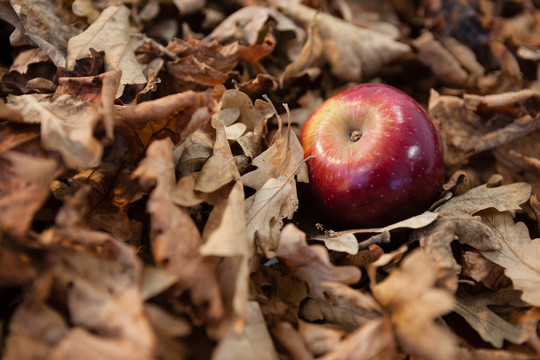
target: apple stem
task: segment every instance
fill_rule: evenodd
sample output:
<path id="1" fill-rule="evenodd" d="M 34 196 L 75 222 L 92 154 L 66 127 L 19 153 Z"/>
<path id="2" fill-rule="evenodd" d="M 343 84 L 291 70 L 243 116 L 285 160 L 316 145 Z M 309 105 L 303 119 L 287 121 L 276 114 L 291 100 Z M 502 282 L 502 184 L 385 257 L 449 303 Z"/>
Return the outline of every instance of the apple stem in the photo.
<path id="1" fill-rule="evenodd" d="M 356 142 L 362 137 L 362 133 L 360 131 L 356 130 L 355 130 L 350 133 L 350 137 L 351 141 Z"/>

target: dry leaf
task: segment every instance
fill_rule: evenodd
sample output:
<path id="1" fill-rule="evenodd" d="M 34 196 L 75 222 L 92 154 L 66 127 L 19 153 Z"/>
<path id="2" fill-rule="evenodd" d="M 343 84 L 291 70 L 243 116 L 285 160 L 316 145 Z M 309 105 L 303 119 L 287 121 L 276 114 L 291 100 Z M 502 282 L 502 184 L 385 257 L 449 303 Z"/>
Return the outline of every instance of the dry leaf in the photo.
<path id="1" fill-rule="evenodd" d="M 35 0 L 28 1 L 22 0 L 10 0 L 11 5 L 21 20 L 24 30 L 24 34 L 48 54 L 51 59 L 57 67 L 61 67 L 65 66 L 68 42 L 68 40 L 80 32 L 69 20 L 75 20 L 63 18 L 59 13 L 59 9 L 54 2 L 46 2 Z"/>
<path id="2" fill-rule="evenodd" d="M 17 308 L 10 323 L 9 334 L 5 340 L 5 346 L 3 350 L 3 358 L 9 360 L 21 359 L 22 360 L 27 360 L 39 358 L 49 358 L 52 351 L 67 334 L 69 330 L 67 323 L 61 314 L 46 304 L 27 302 Z M 32 323 L 32 327 L 27 325 Z"/>
<path id="3" fill-rule="evenodd" d="M 328 253 L 324 246 L 316 245 L 307 246 L 306 235 L 292 224 L 289 224 L 284 227 L 277 252 L 277 256 L 284 271 L 306 282 L 312 296 L 319 299 L 324 299 L 325 282 L 341 282 L 347 284 L 354 284 L 360 280 L 361 274 L 358 268 L 350 266 L 335 267 L 330 261 Z"/>
<path id="4" fill-rule="evenodd" d="M 523 291 L 522 299 L 528 303 L 535 306 L 540 306 L 540 264 L 538 261 L 538 255 L 540 252 L 540 239 L 535 239 L 531 240 L 528 230 L 524 223 L 520 222 L 515 223 L 511 215 L 507 212 L 498 212 L 494 210 L 487 210 L 481 213 L 483 218 L 494 230 L 495 234 L 495 238 L 500 246 L 500 250 L 494 251 L 481 251 L 482 255 L 493 262 L 505 268 L 505 275 L 511 279 L 515 288 Z"/>
<path id="5" fill-rule="evenodd" d="M 415 240 L 419 240 L 422 247 L 430 257 L 437 265 L 440 280 L 445 282 L 449 289 L 456 290 L 457 284 L 455 276 L 461 269 L 454 258 L 450 243 L 456 239 L 477 249 L 486 251 L 499 249 L 500 245 L 495 231 L 478 216 L 472 216 L 480 211 L 490 208 L 494 208 L 500 211 L 512 211 L 521 209 L 519 205 L 528 200 L 530 193 L 530 185 L 523 183 L 517 183 L 509 185 L 492 187 L 485 185 L 476 187 L 459 196 L 452 198 L 434 210 L 439 214 L 439 218 L 432 224 L 422 229 L 414 231 L 411 236 Z"/>
<path id="6" fill-rule="evenodd" d="M 194 131 L 210 122 L 211 116 L 215 111 L 215 101 L 206 93 L 198 93 L 192 91 L 171 95 L 139 104 L 120 107 L 115 108 L 114 119 L 116 129 L 129 141 L 129 150 L 133 157 L 138 159 L 154 139 L 160 139 L 166 137 L 171 138 L 174 144 L 180 144 Z"/>
<path id="7" fill-rule="evenodd" d="M 279 245 L 280 232 L 283 225 L 283 218 L 291 219 L 298 206 L 298 200 L 296 192 L 295 184 L 292 179 L 284 177 L 280 177 L 276 179 L 271 178 L 253 195 L 245 201 L 246 210 L 247 232 L 250 245 L 259 252 L 261 252 L 268 258 L 274 257 Z"/>
<path id="8" fill-rule="evenodd" d="M 531 133 L 537 128 L 540 122 L 533 107 L 523 106 L 527 100 L 539 96 L 536 92 L 526 90 L 518 92 L 510 92 L 482 97 L 471 95 L 465 95 L 463 99 L 455 96 L 442 96 L 432 89 L 430 96 L 428 112 L 438 131 L 441 139 L 445 157 L 445 164 L 451 173 L 468 162 L 469 158 L 484 151 L 491 150 Z"/>
<path id="9" fill-rule="evenodd" d="M 477 295 L 467 296 L 458 296 L 454 307 L 454 311 L 463 317 L 478 333 L 484 341 L 491 343 L 496 348 L 502 348 L 504 339 L 516 344 L 522 344 L 527 338 L 527 334 L 521 329 L 506 321 L 489 309 L 488 305 L 503 305 L 507 303 L 512 296 L 516 296 L 515 292 L 506 290 L 502 290 L 493 294 L 488 294 L 482 293 Z"/>
<path id="10" fill-rule="evenodd" d="M 120 85 L 116 93 L 116 97 L 121 96 L 124 90 L 124 85 L 139 84 L 146 84 L 146 78 L 143 74 L 141 65 L 137 61 L 130 37 L 129 10 L 126 6 L 110 6 L 103 11 L 98 19 L 83 32 L 79 35 L 70 38 L 68 43 L 67 50 L 66 67 L 72 69 L 76 60 L 89 56 L 91 47 L 98 52 L 105 51 L 105 67 L 106 71 L 117 69 L 122 70 L 122 76 L 120 81 Z"/>
<path id="11" fill-rule="evenodd" d="M 19 110 L 24 117 L 24 122 L 41 124 L 42 145 L 47 149 L 60 152 L 66 165 L 76 168 L 86 168 L 99 165 L 103 151 L 103 145 L 95 138 L 93 133 L 95 125 L 99 120 L 99 112 L 96 106 L 82 101 L 75 97 L 64 95 L 54 98 L 47 96 L 24 95 L 13 99 L 9 105 Z"/>
<path id="12" fill-rule="evenodd" d="M 303 162 L 304 156 L 304 151 L 295 133 L 292 131 L 290 126 L 288 126 L 285 134 L 277 139 L 271 146 L 252 161 L 252 165 L 257 166 L 256 170 L 247 173 L 242 176 L 242 180 L 245 185 L 257 190 L 260 190 L 267 181 L 273 178 L 298 176 L 298 181 L 304 182 L 308 182 L 307 167 Z"/>
<path id="13" fill-rule="evenodd" d="M 219 343 L 212 354 L 212 358 L 218 360 L 254 359 L 269 360 L 278 360 L 278 355 L 276 352 L 259 305 L 256 301 L 249 301 L 247 305 L 246 322 L 242 332 L 238 334 L 231 333 Z"/>
<path id="14" fill-rule="evenodd" d="M 320 324 L 310 323 L 300 320 L 298 322 L 298 332 L 301 336 L 309 351 L 315 356 L 320 356 L 330 351 L 338 346 L 343 338 L 346 334 L 344 331 Z"/>
<path id="15" fill-rule="evenodd" d="M 243 7 L 228 17 L 215 28 L 210 35 L 205 38 L 205 41 L 217 41 L 221 43 L 229 43 L 235 40 L 239 40 L 251 45 L 256 44 L 259 36 L 260 32 L 264 31 L 265 25 L 269 24 L 276 32 L 294 32 L 293 40 L 285 44 L 286 50 L 304 42 L 305 36 L 305 32 L 287 17 L 281 13 L 271 8 L 259 6 Z"/>
<path id="16" fill-rule="evenodd" d="M 406 56 L 411 50 L 409 46 L 403 43 L 396 41 L 386 34 L 371 30 L 362 28 L 325 13 L 316 14 L 316 10 L 297 3 L 281 0 L 274 0 L 270 2 L 286 15 L 307 26 L 314 18 L 322 41 L 324 59 L 330 64 L 332 73 L 344 81 L 359 81 L 368 79 L 379 71 L 384 65 Z"/>
<path id="17" fill-rule="evenodd" d="M 336 326 L 350 332 L 363 326 L 373 320 L 381 317 L 383 310 L 370 294 L 352 288 L 343 284 L 335 282 L 324 282 L 324 288 L 325 299 L 313 298 L 308 298 L 303 302 L 300 310 L 300 314 L 303 319 L 313 322 L 322 322 Z"/>
<path id="18" fill-rule="evenodd" d="M 199 250 L 202 256 L 221 258 L 216 263 L 218 278 L 225 307 L 225 317 L 218 330 L 221 336 L 221 343 L 229 341 L 231 336 L 235 337 L 243 331 L 248 331 L 243 327 L 248 314 L 249 282 L 249 260 L 253 250 L 249 245 L 246 230 L 246 226 L 243 185 L 238 180 L 231 191 L 228 198 L 222 203 L 215 206 L 208 220 L 203 233 L 204 243 Z"/>
<path id="19" fill-rule="evenodd" d="M 327 360 L 378 360 L 393 359 L 397 358 L 396 340 L 393 333 L 392 323 L 388 318 L 384 317 L 369 322 L 349 335 L 332 351 L 320 359 Z"/>
<path id="20" fill-rule="evenodd" d="M 405 257 L 397 270 L 393 271 L 384 281 L 371 285 L 374 297 L 390 314 L 391 321 L 395 329 L 399 345 L 409 354 L 422 358 L 437 359 L 455 359 L 456 349 L 455 340 L 450 332 L 439 326 L 434 322 L 438 317 L 452 310 L 454 302 L 453 296 L 449 292 L 435 287 L 436 277 L 435 265 L 423 251 L 417 249 Z"/>
<path id="21" fill-rule="evenodd" d="M 163 267 L 170 273 L 176 276 L 177 282 L 174 290 L 178 297 L 186 291 L 189 295 L 189 299 L 195 308 L 204 307 L 205 311 L 193 315 L 204 318 L 200 320 L 218 321 L 223 315 L 223 305 L 219 290 L 218 281 L 210 259 L 202 256 L 199 252 L 199 248 L 202 243 L 199 231 L 186 210 L 175 205 L 170 198 L 175 185 L 174 168 L 172 157 L 172 142 L 168 139 L 154 141 L 148 149 L 147 154 L 134 173 L 144 187 L 156 186 L 151 192 L 147 207 L 152 219 L 150 238 L 153 256 L 157 265 Z"/>

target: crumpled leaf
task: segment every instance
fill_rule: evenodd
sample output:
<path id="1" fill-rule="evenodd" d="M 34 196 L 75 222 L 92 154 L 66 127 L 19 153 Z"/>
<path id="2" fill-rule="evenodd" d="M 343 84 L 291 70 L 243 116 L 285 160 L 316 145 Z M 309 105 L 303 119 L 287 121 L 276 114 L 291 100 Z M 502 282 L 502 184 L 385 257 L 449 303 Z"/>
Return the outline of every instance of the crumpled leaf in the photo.
<path id="1" fill-rule="evenodd" d="M 35 213 L 38 211 L 49 196 L 49 186 L 57 172 L 58 168 L 58 164 L 55 159 L 35 157 L 30 155 L 14 151 L 2 151 L 0 154 L 0 194 L 0 228 L 4 231 L 20 234 L 24 233 L 30 226 Z"/>
<path id="2" fill-rule="evenodd" d="M 393 359 L 397 357 L 397 352 L 396 341 L 393 332 L 391 321 L 387 317 L 383 317 L 371 321 L 350 334 L 340 343 L 336 346 L 334 350 L 324 355 L 321 359 L 326 360 L 364 360 L 387 359 Z"/>
<path id="3" fill-rule="evenodd" d="M 412 51 L 409 46 L 393 39 L 388 35 L 373 30 L 362 28 L 325 13 L 318 13 L 316 18 L 316 10 L 294 2 L 279 0 L 274 0 L 270 2 L 286 15 L 307 26 L 314 19 L 318 28 L 323 46 L 323 59 L 330 64 L 332 73 L 344 81 L 359 81 L 367 79 L 377 73 L 384 65 L 403 57 Z"/>
<path id="4" fill-rule="evenodd" d="M 464 296 L 458 296 L 455 304 L 454 311 L 464 318 L 484 340 L 490 343 L 495 347 L 501 349 L 505 340 L 509 341 L 515 344 L 520 344 L 527 340 L 528 335 L 521 329 L 506 321 L 491 310 L 488 306 L 493 305 L 504 305 L 511 301 L 512 296 L 516 296 L 515 292 L 506 290 L 502 290 L 492 294 L 481 293 L 476 295 Z"/>
<path id="5" fill-rule="evenodd" d="M 528 99 L 538 98 L 538 93 L 530 90 L 525 90 L 481 97 L 474 95 L 466 95 L 462 98 L 447 95 L 443 96 L 432 89 L 429 102 L 428 112 L 437 129 L 442 141 L 445 165 L 449 171 L 453 172 L 468 162 L 469 158 L 478 153 L 496 148 L 533 132 L 540 123 L 540 118 L 536 117 L 534 107 L 529 108 L 525 106 Z"/>
<path id="6" fill-rule="evenodd" d="M 283 218 L 291 219 L 298 206 L 298 200 L 295 185 L 292 179 L 282 176 L 276 179 L 271 178 L 253 195 L 245 201 L 246 210 L 247 232 L 250 245 L 263 253 L 268 259 L 274 257 L 279 245 L 280 231 L 283 225 Z"/>
<path id="7" fill-rule="evenodd" d="M 217 26 L 204 40 L 207 41 L 217 41 L 221 43 L 229 43 L 235 40 L 239 40 L 251 45 L 256 44 L 260 33 L 264 30 L 266 24 L 269 24 L 277 32 L 293 32 L 295 37 L 286 44 L 286 51 L 294 47 L 298 44 L 302 44 L 305 38 L 305 32 L 286 16 L 274 9 L 260 6 L 248 6 L 240 9 L 228 17 Z"/>
<path id="8" fill-rule="evenodd" d="M 298 320 L 298 332 L 302 338 L 308 350 L 315 356 L 321 356 L 337 347 L 346 334 L 344 331 L 326 325 L 311 323 L 302 320 Z"/>
<path id="9" fill-rule="evenodd" d="M 209 257 L 217 257 L 221 258 L 216 266 L 218 278 L 225 307 L 225 314 L 224 319 L 218 330 L 221 339 L 218 348 L 231 341 L 231 337 L 236 338 L 243 332 L 250 331 L 244 327 L 245 322 L 251 320 L 246 318 L 249 314 L 249 298 L 249 260 L 253 250 L 249 245 L 246 230 L 246 224 L 244 202 L 244 193 L 242 183 L 237 181 L 233 187 L 227 199 L 214 207 L 203 233 L 204 243 L 200 248 L 201 255 Z"/>
<path id="10" fill-rule="evenodd" d="M 47 95 L 23 95 L 12 99 L 8 105 L 20 111 L 24 118 L 24 122 L 41 124 L 41 137 L 44 148 L 60 152 L 66 165 L 75 168 L 86 168 L 99 165 L 103 151 L 103 146 L 94 136 L 93 131 L 100 117 L 97 107 L 89 103 L 84 102 L 75 97 L 68 95 L 63 95 L 53 98 Z"/>
<path id="11" fill-rule="evenodd" d="M 328 253 L 324 246 L 318 245 L 307 245 L 306 239 L 306 235 L 292 224 L 287 224 L 284 228 L 282 232 L 277 255 L 281 266 L 284 271 L 302 280 L 306 281 L 311 295 L 315 298 L 324 299 L 325 282 L 340 282 L 346 284 L 353 284 L 359 281 L 361 276 L 361 272 L 358 268 L 350 266 L 334 266 L 330 261 Z"/>
<path id="12" fill-rule="evenodd" d="M 531 240 L 528 229 L 524 223 L 520 222 L 514 222 L 512 215 L 507 212 L 498 212 L 494 210 L 487 210 L 481 213 L 483 218 L 494 230 L 495 237 L 501 249 L 494 251 L 481 251 L 482 255 L 493 262 L 501 266 L 505 269 L 505 275 L 511 279 L 515 288 L 522 291 L 522 299 L 528 303 L 535 306 L 540 306 L 540 264 L 538 261 L 538 255 L 540 251 L 540 239 L 535 239 Z"/>
<path id="13" fill-rule="evenodd" d="M 304 151 L 295 133 L 292 131 L 290 126 L 288 126 L 284 135 L 280 136 L 270 147 L 254 159 L 252 163 L 257 169 L 247 173 L 242 176 L 242 180 L 245 185 L 257 190 L 261 189 L 269 179 L 297 175 L 298 181 L 305 182 L 309 182 L 307 171 L 307 166 L 303 163 L 304 155 Z"/>
<path id="14" fill-rule="evenodd" d="M 134 158 L 139 158 L 154 139 L 170 138 L 176 145 L 181 143 L 192 133 L 199 128 L 210 122 L 211 116 L 215 111 L 216 104 L 212 97 L 206 93 L 198 93 L 191 91 L 167 96 L 154 100 L 144 102 L 140 104 L 120 107 L 115 108 L 114 119 L 116 128 L 127 140 L 129 144 L 129 150 Z"/>
<path id="15" fill-rule="evenodd" d="M 116 93 L 116 97 L 121 96 L 125 85 L 132 84 L 146 84 L 146 78 L 143 74 L 141 65 L 137 61 L 135 55 L 133 46 L 130 38 L 129 9 L 124 6 L 110 6 L 103 11 L 98 19 L 83 32 L 79 35 L 70 38 L 68 43 L 67 50 L 66 67 L 72 69 L 76 60 L 89 56 L 91 47 L 98 52 L 105 51 L 105 71 L 117 69 L 122 70 L 122 74 L 119 87 Z"/>
<path id="16" fill-rule="evenodd" d="M 3 350 L 3 358 L 8 359 L 17 359 L 48 358 L 53 350 L 69 331 L 68 324 L 58 311 L 43 303 L 33 303 L 27 302 L 17 308 L 13 315 L 9 328 L 9 334 L 5 340 L 5 346 Z M 32 326 L 28 326 L 31 322 Z"/>
<path id="17" fill-rule="evenodd" d="M 203 317 L 199 321 L 203 320 L 218 321 L 223 315 L 223 304 L 221 299 L 217 277 L 210 259 L 203 256 L 199 253 L 199 249 L 202 244 L 201 236 L 195 224 L 185 209 L 178 207 L 172 202 L 171 197 L 175 185 L 174 168 L 172 157 L 172 143 L 167 137 L 166 139 L 154 141 L 147 150 L 146 157 L 142 160 L 134 174 L 139 180 L 143 187 L 148 188 L 155 185 L 148 200 L 147 209 L 151 217 L 150 238 L 153 256 L 157 265 L 164 268 L 176 277 L 177 281 L 175 292 L 178 297 L 186 291 L 194 307 L 204 307 L 205 311 L 194 315 Z"/>
<path id="18" fill-rule="evenodd" d="M 422 250 L 415 250 L 402 260 L 398 269 L 394 271 L 382 282 L 374 283 L 375 279 L 371 279 L 372 283 L 371 289 L 375 298 L 389 314 L 395 330 L 399 345 L 408 353 L 421 358 L 438 359 L 455 359 L 457 348 L 452 334 L 436 324 L 434 320 L 452 310 L 454 302 L 452 294 L 442 289 L 435 287 L 436 279 L 435 265 Z"/>
<path id="19" fill-rule="evenodd" d="M 412 239 L 419 240 L 420 244 L 429 256 L 437 264 L 440 280 L 444 279 L 449 289 L 456 289 L 457 284 L 455 275 L 462 269 L 457 263 L 453 255 L 450 243 L 456 239 L 461 242 L 480 250 L 496 250 L 500 248 L 496 232 L 478 216 L 473 215 L 488 208 L 494 208 L 500 211 L 512 211 L 521 209 L 520 205 L 527 201 L 530 195 L 530 185 L 525 183 L 515 183 L 508 185 L 493 187 L 482 185 L 474 188 L 461 195 L 451 199 L 434 210 L 439 214 L 439 218 L 432 224 L 424 228 L 415 231 L 411 234 Z"/>
<path id="20" fill-rule="evenodd" d="M 373 320 L 381 317 L 383 313 L 383 309 L 381 307 L 370 294 L 357 290 L 338 282 L 327 282 L 323 283 L 325 298 L 308 298 L 304 300 L 300 309 L 300 314 L 303 319 L 313 322 L 322 322 L 336 326 L 350 332 L 363 326 Z"/>
<path id="21" fill-rule="evenodd" d="M 79 30 L 67 19 L 59 15 L 59 9 L 55 1 L 51 2 L 35 0 L 28 1 L 24 0 L 10 0 L 11 5 L 21 20 L 24 27 L 24 34 L 48 54 L 57 67 L 64 67 L 66 59 L 68 40 L 79 33 Z"/>
<path id="22" fill-rule="evenodd" d="M 246 324 L 241 333 L 237 334 L 231 334 L 218 344 L 213 353 L 212 358 L 217 360 L 250 359 L 274 360 L 278 358 L 272 339 L 268 331 L 267 326 L 259 305 L 257 301 L 250 301 L 247 303 Z"/>

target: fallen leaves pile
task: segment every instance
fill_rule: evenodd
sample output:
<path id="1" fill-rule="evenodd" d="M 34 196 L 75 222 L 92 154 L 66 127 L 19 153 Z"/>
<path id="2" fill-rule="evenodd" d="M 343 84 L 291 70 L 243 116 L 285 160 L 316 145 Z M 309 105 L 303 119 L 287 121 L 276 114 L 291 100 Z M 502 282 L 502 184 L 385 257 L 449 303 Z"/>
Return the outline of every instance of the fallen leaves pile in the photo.
<path id="1" fill-rule="evenodd" d="M 2 359 L 406 359 L 536 359 L 540 357 L 540 198 L 540 10 L 529 0 L 485 1 L 411 1 L 283 0 L 175 1 L 1 0 L 0 9 L 2 35 L 0 125 L 0 352 Z M 329 96 L 361 82 L 382 82 L 398 87 L 416 98 L 427 110 L 438 131 L 444 148 L 447 177 L 438 201 L 424 213 L 381 229 L 335 229 L 312 216 L 301 199 L 308 176 L 297 134 L 310 113 Z"/>

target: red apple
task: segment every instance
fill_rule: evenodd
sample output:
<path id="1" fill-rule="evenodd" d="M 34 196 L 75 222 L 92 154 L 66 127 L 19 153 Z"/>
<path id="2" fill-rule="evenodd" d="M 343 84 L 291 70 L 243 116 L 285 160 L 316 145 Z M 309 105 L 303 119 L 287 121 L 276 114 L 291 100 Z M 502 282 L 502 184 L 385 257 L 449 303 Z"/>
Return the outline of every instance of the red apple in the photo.
<path id="1" fill-rule="evenodd" d="M 305 157 L 314 156 L 307 162 L 313 199 L 328 220 L 339 225 L 371 227 L 385 225 L 424 212 L 436 200 L 444 177 L 444 165 L 442 152 L 436 130 L 422 107 L 411 97 L 398 89 L 382 84 L 363 84 L 344 91 L 328 99 L 309 117 L 302 130 L 300 140 L 304 150 Z"/>

